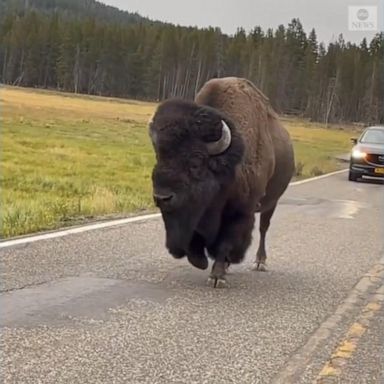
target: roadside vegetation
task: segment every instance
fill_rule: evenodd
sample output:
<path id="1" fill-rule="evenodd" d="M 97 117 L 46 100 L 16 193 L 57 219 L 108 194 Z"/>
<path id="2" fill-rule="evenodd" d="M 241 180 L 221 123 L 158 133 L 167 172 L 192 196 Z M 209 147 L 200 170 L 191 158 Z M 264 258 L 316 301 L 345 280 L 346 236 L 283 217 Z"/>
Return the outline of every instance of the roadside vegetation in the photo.
<path id="1" fill-rule="evenodd" d="M 71 225 L 87 220 L 136 214 L 154 209 L 151 194 L 151 171 L 154 161 L 153 151 L 147 134 L 147 123 L 155 108 L 155 104 L 135 101 L 75 95 L 8 87 L 1 90 L 1 216 L 2 221 L 1 230 L 3 238 Z M 302 120 L 284 118 L 284 122 L 293 137 L 296 153 L 297 177 L 303 178 L 336 170 L 339 166 L 334 156 L 348 151 L 350 147 L 349 138 L 353 135 L 350 127 L 328 127 Z"/>
<path id="2" fill-rule="evenodd" d="M 345 164 L 340 163 L 335 157 L 347 154 L 351 148 L 351 143 L 350 138 L 358 136 L 362 129 L 357 126 L 336 125 L 325 127 L 325 124 L 314 123 L 301 119 L 292 119 L 282 118 L 284 126 L 289 130 L 294 145 L 295 153 L 296 171 L 295 178 L 300 179 L 317 176 L 334 171 L 341 168 L 346 168 Z"/>

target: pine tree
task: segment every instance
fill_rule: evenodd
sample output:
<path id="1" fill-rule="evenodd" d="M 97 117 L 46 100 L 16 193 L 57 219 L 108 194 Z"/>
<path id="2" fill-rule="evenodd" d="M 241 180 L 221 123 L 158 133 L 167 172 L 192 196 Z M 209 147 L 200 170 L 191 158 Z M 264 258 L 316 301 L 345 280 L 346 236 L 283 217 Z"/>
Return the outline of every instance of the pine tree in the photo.
<path id="1" fill-rule="evenodd" d="M 183 27 L 154 22 L 104 6 L 92 0 L 28 0 L 7 0 L 10 6 L 4 7 L 0 1 L 0 81 L 6 84 L 51 88 L 73 92 L 153 100 L 175 97 L 192 99 L 204 83 L 212 77 L 238 76 L 250 79 L 269 97 L 274 107 L 281 113 L 303 114 L 313 120 L 329 122 L 342 121 L 363 121 L 371 123 L 384 122 L 384 70 L 383 33 L 379 34 L 369 42 L 364 38 L 359 45 L 345 42 L 342 36 L 327 46 L 318 42 L 314 28 L 307 36 L 299 19 L 293 19 L 287 26 L 281 25 L 264 31 L 257 26 L 248 33 L 241 28 L 232 36 L 225 35 L 217 28 L 207 28 Z"/>

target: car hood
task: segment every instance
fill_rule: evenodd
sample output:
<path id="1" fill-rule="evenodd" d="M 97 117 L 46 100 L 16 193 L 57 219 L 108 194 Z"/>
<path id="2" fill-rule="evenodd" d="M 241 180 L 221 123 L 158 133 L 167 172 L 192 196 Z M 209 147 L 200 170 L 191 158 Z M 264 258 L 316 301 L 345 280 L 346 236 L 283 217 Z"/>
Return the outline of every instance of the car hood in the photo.
<path id="1" fill-rule="evenodd" d="M 354 150 L 358 150 L 362 152 L 373 154 L 384 154 L 384 144 L 374 144 L 362 143 L 358 143 L 354 148 Z"/>

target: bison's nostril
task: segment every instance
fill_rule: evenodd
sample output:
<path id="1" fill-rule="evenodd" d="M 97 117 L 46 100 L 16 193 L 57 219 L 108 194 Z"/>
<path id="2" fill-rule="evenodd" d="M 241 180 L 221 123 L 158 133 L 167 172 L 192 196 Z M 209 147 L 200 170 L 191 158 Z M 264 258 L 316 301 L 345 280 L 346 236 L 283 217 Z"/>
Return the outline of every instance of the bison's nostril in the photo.
<path id="1" fill-rule="evenodd" d="M 154 200 L 157 202 L 169 202 L 174 198 L 175 194 L 173 193 L 165 195 L 155 194 L 154 195 Z"/>

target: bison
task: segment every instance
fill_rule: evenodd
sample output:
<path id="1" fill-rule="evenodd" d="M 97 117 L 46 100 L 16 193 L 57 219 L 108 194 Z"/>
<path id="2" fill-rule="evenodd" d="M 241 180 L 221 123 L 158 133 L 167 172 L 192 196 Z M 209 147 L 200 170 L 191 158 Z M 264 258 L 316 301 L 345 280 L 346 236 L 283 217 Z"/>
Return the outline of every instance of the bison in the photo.
<path id="1" fill-rule="evenodd" d="M 152 173 L 153 195 L 155 203 L 160 209 L 166 232 L 166 246 L 170 254 L 177 258 L 187 257 L 190 263 L 197 268 L 204 269 L 208 267 L 208 256 L 214 260 L 208 282 L 214 287 L 226 286 L 225 274 L 230 263 L 241 263 L 251 242 L 256 213 L 260 212 L 260 241 L 256 256 L 254 270 L 266 270 L 265 236 L 278 201 L 290 182 L 294 169 L 294 154 L 289 134 L 281 124 L 267 97 L 250 81 L 240 78 L 229 77 L 209 80 L 196 95 L 195 102 L 177 99 L 166 100 L 159 105 L 149 125 L 149 131 L 157 160 Z"/>

